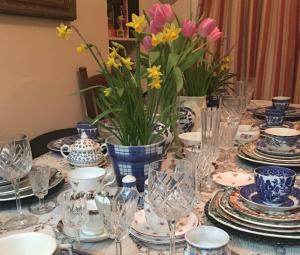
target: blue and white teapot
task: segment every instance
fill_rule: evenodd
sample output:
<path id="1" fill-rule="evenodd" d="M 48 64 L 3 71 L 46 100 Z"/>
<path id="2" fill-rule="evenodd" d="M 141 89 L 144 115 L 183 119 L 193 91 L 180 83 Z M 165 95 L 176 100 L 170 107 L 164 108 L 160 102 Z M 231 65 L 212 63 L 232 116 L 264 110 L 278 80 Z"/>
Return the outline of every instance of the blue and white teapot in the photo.
<path id="1" fill-rule="evenodd" d="M 63 145 L 60 149 L 61 155 L 66 158 L 68 162 L 72 165 L 80 167 L 96 166 L 103 162 L 106 156 L 107 156 L 107 152 L 103 154 L 103 150 L 107 149 L 105 144 L 100 145 L 100 144 L 95 142 L 91 139 L 83 132 L 80 139 L 76 140 L 74 144 L 70 145 Z M 68 155 L 65 154 L 67 151 Z"/>

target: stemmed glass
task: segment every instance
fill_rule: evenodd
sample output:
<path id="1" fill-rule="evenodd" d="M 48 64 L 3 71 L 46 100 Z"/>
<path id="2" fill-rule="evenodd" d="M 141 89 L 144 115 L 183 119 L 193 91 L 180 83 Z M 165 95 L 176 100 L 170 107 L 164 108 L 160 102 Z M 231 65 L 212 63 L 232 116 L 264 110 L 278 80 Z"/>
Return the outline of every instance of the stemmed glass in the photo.
<path id="1" fill-rule="evenodd" d="M 8 135 L 0 138 L 0 176 L 6 179 L 11 182 L 14 188 L 16 197 L 16 202 L 18 215 L 12 218 L 5 223 L 4 227 L 9 230 L 16 229 L 21 229 L 26 228 L 35 224 L 38 222 L 38 218 L 32 215 L 26 215 L 22 212 L 21 205 L 19 189 L 19 183 L 20 179 L 28 174 L 31 168 L 32 162 L 32 157 L 30 145 L 29 141 L 27 136 L 23 134 L 14 134 L 12 135 Z"/>
<path id="2" fill-rule="evenodd" d="M 63 208 L 62 213 L 62 220 L 64 225 L 76 230 L 76 238 L 77 244 L 80 244 L 80 232 L 82 228 L 88 221 L 88 211 L 87 206 L 86 197 L 85 193 L 82 192 L 76 193 L 72 191 L 68 191 L 68 192 L 63 193 L 63 200 L 62 204 Z"/>
<path id="3" fill-rule="evenodd" d="M 170 231 L 170 254 L 175 254 L 175 236 L 176 222 L 182 217 L 189 214 L 196 204 L 196 194 L 195 171 L 192 163 L 186 160 L 182 159 L 170 163 L 162 160 L 154 162 L 150 164 L 148 179 L 148 195 L 149 203 L 154 212 L 160 217 L 166 219 L 168 223 Z"/>
<path id="4" fill-rule="evenodd" d="M 106 229 L 110 237 L 115 240 L 116 250 L 116 255 L 122 255 L 122 248 L 121 239 L 127 236 L 137 208 L 138 196 L 128 196 L 122 193 L 122 188 L 116 188 L 110 190 L 110 192 L 103 193 L 99 194 L 95 197 L 96 204 L 98 209 L 104 220 L 105 229 Z"/>
<path id="5" fill-rule="evenodd" d="M 49 182 L 50 176 L 50 168 L 46 166 L 33 166 L 29 174 L 29 176 L 31 183 L 33 193 L 37 196 L 39 200 L 39 204 L 37 205 L 31 205 L 29 208 L 30 212 L 34 214 L 44 214 L 49 212 L 53 210 L 56 206 L 56 204 L 52 201 L 50 201 L 46 203 L 44 203 L 44 198 L 48 193 Z"/>

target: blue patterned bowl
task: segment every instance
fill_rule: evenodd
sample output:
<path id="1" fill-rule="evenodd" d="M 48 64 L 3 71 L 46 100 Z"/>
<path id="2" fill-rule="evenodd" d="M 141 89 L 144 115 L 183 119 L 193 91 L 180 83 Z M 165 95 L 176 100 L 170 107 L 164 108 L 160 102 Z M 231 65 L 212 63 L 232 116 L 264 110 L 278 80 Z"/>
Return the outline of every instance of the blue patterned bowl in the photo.
<path id="1" fill-rule="evenodd" d="M 254 173 L 255 179 L 255 183 L 257 191 L 264 203 L 268 204 L 272 204 L 279 205 L 285 202 L 291 192 L 294 185 L 296 173 L 292 170 L 287 168 L 275 166 L 263 166 L 255 169 Z"/>
<path id="2" fill-rule="evenodd" d="M 91 139 L 95 139 L 95 138 L 99 137 L 99 133 L 98 128 L 96 125 L 93 125 L 88 122 L 78 122 L 77 125 L 77 130 L 80 137 L 84 131 L 85 132 L 87 136 Z"/>
<path id="3" fill-rule="evenodd" d="M 282 126 L 284 122 L 285 111 L 284 110 L 280 110 L 273 108 L 269 108 L 271 109 L 266 109 L 265 113 L 265 117 L 267 125 L 268 126 L 270 127 L 275 126 Z"/>
<path id="4" fill-rule="evenodd" d="M 149 167 L 150 163 L 160 160 L 164 154 L 165 143 L 165 139 L 161 136 L 158 141 L 154 143 L 149 145 L 133 146 L 127 146 L 121 145 L 114 135 L 106 139 L 106 144 L 108 153 L 111 158 L 114 170 L 116 175 L 117 181 L 119 186 L 122 186 L 122 178 L 127 175 L 132 175 L 136 177 L 136 184 L 137 188 L 140 192 L 144 192 L 144 183 L 148 176 Z"/>
<path id="5" fill-rule="evenodd" d="M 292 98 L 285 96 L 280 96 L 276 97 L 273 97 L 272 100 L 273 107 L 279 110 L 287 110 L 289 108 L 290 100 Z"/>
<path id="6" fill-rule="evenodd" d="M 269 128 L 265 130 L 265 136 L 266 134 L 265 140 L 266 146 L 267 144 L 268 149 L 277 152 L 287 152 L 291 151 L 295 149 L 299 138 L 300 138 L 300 131 L 294 129 L 284 128 Z"/>

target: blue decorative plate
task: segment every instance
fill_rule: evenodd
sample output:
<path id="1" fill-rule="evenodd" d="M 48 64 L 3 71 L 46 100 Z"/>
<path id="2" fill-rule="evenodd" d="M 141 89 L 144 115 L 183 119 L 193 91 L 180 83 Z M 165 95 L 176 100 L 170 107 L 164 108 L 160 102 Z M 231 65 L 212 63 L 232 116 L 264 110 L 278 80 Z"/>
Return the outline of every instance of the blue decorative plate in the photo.
<path id="1" fill-rule="evenodd" d="M 294 126 L 294 124 L 292 122 L 284 121 L 283 125 L 279 127 L 290 128 L 293 128 Z M 260 123 L 259 128 L 262 130 L 264 130 L 271 127 L 277 127 L 279 126 L 267 126 L 267 123 L 265 122 L 261 124 Z"/>
<path id="2" fill-rule="evenodd" d="M 291 106 L 286 110 L 284 111 L 287 113 L 292 113 L 296 111 L 296 108 L 295 107 L 291 107 Z M 270 106 L 266 107 L 266 109 L 272 109 L 273 107 L 274 106 Z"/>
<path id="3" fill-rule="evenodd" d="M 291 193 L 288 198 L 283 204 L 277 205 L 265 204 L 257 193 L 255 184 L 244 185 L 240 190 L 240 195 L 241 197 L 244 201 L 250 207 L 254 209 L 271 211 L 272 212 L 285 212 L 293 210 L 300 208 L 300 189 L 295 187 L 293 188 Z"/>
<path id="4" fill-rule="evenodd" d="M 261 140 L 257 142 L 256 147 L 257 151 L 265 154 L 278 156 L 283 157 L 291 157 L 300 156 L 300 148 L 299 150 L 300 145 L 299 142 L 296 146 L 296 148 L 289 151 L 283 152 L 275 151 L 270 149 L 265 141 L 265 139 L 261 139 Z"/>

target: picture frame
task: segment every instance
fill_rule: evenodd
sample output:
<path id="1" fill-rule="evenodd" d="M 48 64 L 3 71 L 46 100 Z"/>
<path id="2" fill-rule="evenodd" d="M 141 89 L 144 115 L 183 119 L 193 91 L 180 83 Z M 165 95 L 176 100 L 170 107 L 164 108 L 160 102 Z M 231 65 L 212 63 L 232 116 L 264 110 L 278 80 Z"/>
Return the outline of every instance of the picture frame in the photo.
<path id="1" fill-rule="evenodd" d="M 0 14 L 22 15 L 25 16 L 47 18 L 51 19 L 68 20 L 76 20 L 76 0 L 0 0 Z"/>

